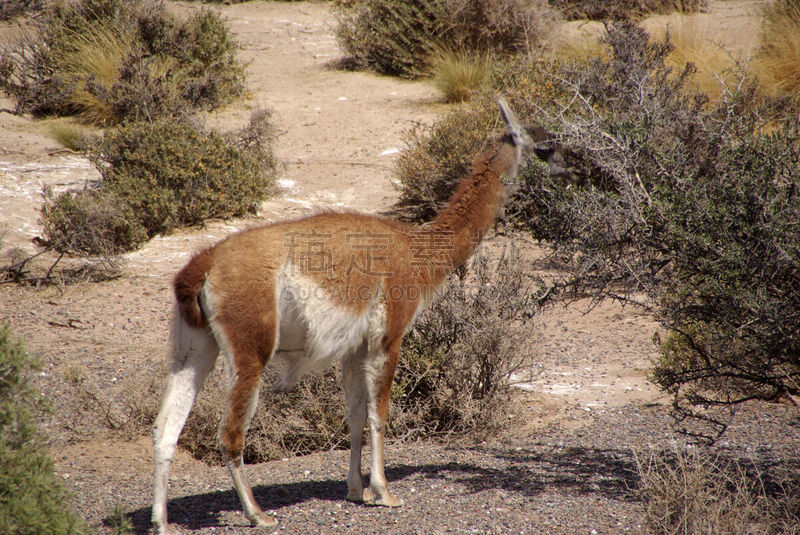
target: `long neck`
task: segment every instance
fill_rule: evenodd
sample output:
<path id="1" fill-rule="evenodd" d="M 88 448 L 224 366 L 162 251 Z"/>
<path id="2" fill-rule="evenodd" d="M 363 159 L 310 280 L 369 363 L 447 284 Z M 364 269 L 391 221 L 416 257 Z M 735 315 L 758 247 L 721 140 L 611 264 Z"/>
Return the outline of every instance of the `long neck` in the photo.
<path id="1" fill-rule="evenodd" d="M 505 136 L 501 141 L 480 156 L 474 161 L 471 174 L 463 179 L 452 196 L 448 204 L 437 217 L 426 227 L 436 236 L 440 243 L 447 243 L 451 266 L 449 271 L 464 264 L 487 232 L 494 223 L 506 197 L 506 191 L 500 179 L 502 174 L 512 175 L 516 173 L 517 158 L 516 149 L 509 136 Z"/>

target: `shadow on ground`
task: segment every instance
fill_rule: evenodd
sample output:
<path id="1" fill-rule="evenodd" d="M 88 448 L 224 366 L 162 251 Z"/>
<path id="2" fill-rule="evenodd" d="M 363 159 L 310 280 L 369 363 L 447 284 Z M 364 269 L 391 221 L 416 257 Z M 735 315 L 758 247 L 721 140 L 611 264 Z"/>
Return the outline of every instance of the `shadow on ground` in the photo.
<path id="1" fill-rule="evenodd" d="M 469 461 L 425 464 L 402 464 L 386 467 L 387 480 L 391 482 L 412 478 L 421 479 L 432 485 L 438 480 L 463 485 L 465 495 L 493 489 L 501 489 L 509 493 L 532 497 L 546 491 L 598 495 L 613 500 L 632 501 L 639 481 L 632 455 L 629 451 L 580 448 L 563 448 L 541 447 L 543 451 L 531 449 L 515 449 L 511 451 L 497 449 L 475 448 L 469 451 Z M 169 501 L 170 522 L 191 529 L 220 526 L 222 513 L 241 509 L 237 494 L 233 489 L 181 497 Z M 333 501 L 344 500 L 345 482 L 339 478 L 270 485 L 258 485 L 253 488 L 257 500 L 269 511 L 314 500 Z M 146 532 L 150 527 L 150 507 L 139 509 L 127 515 L 136 533 Z M 475 454 L 486 459 L 485 465 L 479 460 L 475 461 Z M 112 525 L 113 517 L 104 519 L 105 525 Z"/>

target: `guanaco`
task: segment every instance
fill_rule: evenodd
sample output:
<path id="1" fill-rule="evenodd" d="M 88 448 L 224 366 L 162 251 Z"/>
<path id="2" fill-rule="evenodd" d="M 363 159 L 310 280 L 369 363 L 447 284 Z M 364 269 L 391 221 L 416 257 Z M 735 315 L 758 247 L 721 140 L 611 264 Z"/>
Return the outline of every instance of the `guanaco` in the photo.
<path id="1" fill-rule="evenodd" d="M 170 464 L 180 435 L 198 392 L 221 352 L 229 381 L 226 407 L 218 428 L 218 445 L 246 515 L 253 526 L 272 527 L 277 523 L 273 516 L 265 514 L 256 501 L 244 472 L 242 456 L 248 425 L 256 408 L 264 366 L 271 361 L 283 363 L 279 388 L 289 388 L 308 372 L 324 368 L 336 360 L 341 360 L 351 444 L 347 500 L 397 508 L 403 502 L 388 490 L 384 470 L 384 431 L 390 403 L 390 391 L 400 352 L 402 337 L 455 268 L 464 264 L 494 222 L 507 196 L 505 184 L 516 176 L 520 164 L 538 148 L 531 129 L 523 126 L 502 98 L 497 101 L 509 132 L 475 160 L 470 174 L 462 179 L 447 205 L 433 221 L 419 227 L 364 213 L 326 211 L 299 219 L 266 225 L 237 233 L 196 254 L 173 280 L 176 303 L 171 335 L 172 349 L 163 402 L 153 428 L 154 454 L 154 501 L 151 517 L 156 533 L 168 533 L 167 494 Z M 368 419 L 371 443 L 370 485 L 364 489 L 361 468 L 362 433 Z"/>

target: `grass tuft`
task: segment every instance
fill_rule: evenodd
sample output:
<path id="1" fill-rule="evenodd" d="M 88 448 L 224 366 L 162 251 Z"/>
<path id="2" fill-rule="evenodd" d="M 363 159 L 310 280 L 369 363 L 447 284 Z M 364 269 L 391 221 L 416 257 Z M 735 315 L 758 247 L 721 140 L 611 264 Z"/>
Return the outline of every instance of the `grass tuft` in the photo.
<path id="1" fill-rule="evenodd" d="M 715 535 L 796 534 L 800 531 L 797 514 L 792 505 L 797 503 L 798 494 L 797 481 L 785 475 L 768 473 L 753 460 L 731 459 L 701 450 L 680 450 L 666 453 L 648 452 L 633 452 L 641 482 L 639 496 L 645 507 L 645 518 L 651 533 L 662 534 L 686 533 Z"/>
<path id="2" fill-rule="evenodd" d="M 488 84 L 491 72 L 491 59 L 489 54 L 468 50 L 454 50 L 441 47 L 436 50 L 431 59 L 433 82 L 436 87 L 443 95 L 447 102 L 462 102 L 468 100 L 476 92 Z"/>
<path id="3" fill-rule="evenodd" d="M 70 32 L 70 38 L 65 40 L 64 50 L 57 61 L 64 76 L 75 81 L 74 90 L 65 98 L 65 105 L 75 115 L 90 124 L 105 125 L 113 122 L 114 114 L 111 105 L 103 96 L 108 94 L 118 80 L 124 61 L 134 50 L 134 37 L 128 32 L 95 24 L 80 32 Z"/>
<path id="4" fill-rule="evenodd" d="M 789 94 L 800 97 L 800 2 L 790 0 L 783 2 L 768 3 L 764 9 L 760 39 L 760 49 L 756 58 L 755 65 L 762 85 L 766 91 L 774 95 Z"/>
<path id="5" fill-rule="evenodd" d="M 48 122 L 46 128 L 49 135 L 56 141 L 67 149 L 78 152 L 85 150 L 90 142 L 89 140 L 92 134 L 92 129 L 68 119 L 58 119 Z"/>

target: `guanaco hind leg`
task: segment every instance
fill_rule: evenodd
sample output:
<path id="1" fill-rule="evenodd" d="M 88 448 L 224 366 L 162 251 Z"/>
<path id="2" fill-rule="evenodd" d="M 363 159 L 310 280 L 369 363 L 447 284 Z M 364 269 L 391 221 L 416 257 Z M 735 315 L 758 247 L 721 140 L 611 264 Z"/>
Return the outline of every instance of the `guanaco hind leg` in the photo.
<path id="1" fill-rule="evenodd" d="M 173 351 L 161 408 L 152 430 L 154 450 L 154 502 L 151 519 L 158 534 L 170 533 L 167 522 L 167 491 L 169 479 L 169 471 L 180 433 L 184 426 L 198 391 L 214 366 L 219 350 L 215 340 L 207 330 L 196 329 L 189 326 L 181 319 L 176 319 L 173 328 Z"/>
<path id="2" fill-rule="evenodd" d="M 262 360 L 259 355 L 252 355 L 248 358 L 241 354 L 234 356 L 225 352 L 226 368 L 229 381 L 228 401 L 225 412 L 220 422 L 218 434 L 218 444 L 225 463 L 231 475 L 233 483 L 242 504 L 245 514 L 253 526 L 265 528 L 276 526 L 277 522 L 273 517 L 264 513 L 256 501 L 244 470 L 243 458 L 244 440 L 251 420 L 257 406 L 263 366 L 267 359 Z M 250 366 L 241 366 L 242 362 L 250 363 Z"/>

